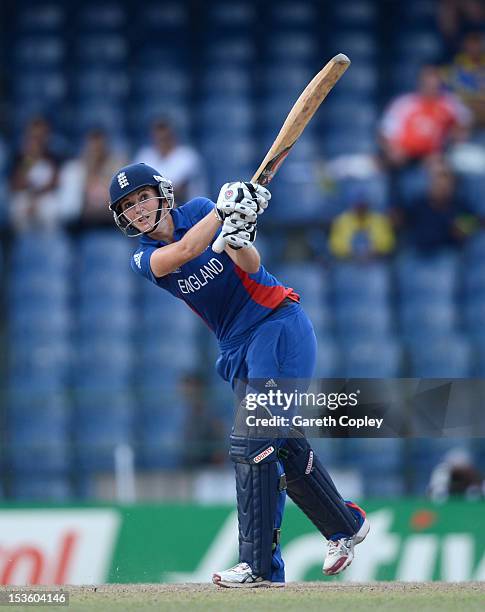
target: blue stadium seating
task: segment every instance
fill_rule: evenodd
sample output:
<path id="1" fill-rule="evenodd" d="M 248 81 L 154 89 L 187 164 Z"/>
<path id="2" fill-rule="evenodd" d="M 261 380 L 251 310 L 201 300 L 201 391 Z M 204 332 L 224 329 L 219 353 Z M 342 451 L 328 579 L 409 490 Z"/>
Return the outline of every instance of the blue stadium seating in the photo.
<path id="1" fill-rule="evenodd" d="M 400 376 L 402 363 L 402 351 L 400 346 L 396 341 L 389 337 L 376 334 L 373 338 L 360 340 L 354 339 L 349 343 L 343 351 L 344 371 L 346 377 L 353 378 L 396 378 Z"/>
<path id="2" fill-rule="evenodd" d="M 19 475 L 13 480 L 12 489 L 12 494 L 13 498 L 19 501 L 33 501 L 44 502 L 48 501 L 59 502 L 67 502 L 72 500 L 73 494 L 73 490 L 68 478 L 55 476 L 53 477 L 40 477 L 34 474 L 30 473 L 25 475 Z"/>
<path id="3" fill-rule="evenodd" d="M 9 430 L 8 460 L 11 467 L 17 473 L 44 475 L 66 475 L 70 468 L 69 432 L 70 424 L 70 412 L 61 392 L 42 391 L 38 388 L 34 389 L 24 382 L 22 386 L 9 394 L 9 399 L 7 419 Z"/>
<path id="4" fill-rule="evenodd" d="M 471 360 L 472 356 L 470 343 L 464 338 L 457 335 L 445 335 L 441 338 L 427 339 L 422 333 L 419 344 L 411 344 L 409 351 L 411 363 L 411 372 L 412 376 L 425 378 L 466 378 L 471 375 L 472 367 Z"/>
<path id="5" fill-rule="evenodd" d="M 352 342 L 359 338 L 361 339 L 386 336 L 391 332 L 392 327 L 391 314 L 389 306 L 378 301 L 367 300 L 354 303 L 344 303 L 336 308 L 335 313 L 336 328 L 340 338 Z"/>
<path id="6" fill-rule="evenodd" d="M 191 450 L 184 447 L 184 432 L 187 416 L 187 408 L 176 396 L 172 399 L 167 396 L 156 398 L 152 406 L 144 404 L 141 412 L 138 417 L 139 445 L 139 466 L 148 469 L 160 468 L 165 469 L 181 467 L 185 455 Z"/>
<path id="7" fill-rule="evenodd" d="M 397 279 L 401 296 L 404 301 L 408 300 L 412 302 L 421 299 L 433 299 L 438 300 L 442 299 L 448 301 L 452 299 L 457 285 L 458 259 L 454 253 L 448 252 L 436 255 L 420 256 L 411 251 L 405 251 L 398 258 L 396 262 Z"/>
<path id="8" fill-rule="evenodd" d="M 242 68 L 252 66 L 251 62 L 255 59 L 255 50 L 253 42 L 249 36 L 242 36 L 238 33 L 232 33 L 229 37 L 226 27 L 219 37 L 214 42 L 208 41 L 207 46 L 205 50 L 208 66 L 216 66 L 222 64 L 229 64 L 233 66 Z"/>
<path id="9" fill-rule="evenodd" d="M 15 30 L 22 34 L 41 32 L 51 34 L 55 33 L 60 34 L 61 28 L 65 23 L 65 9 L 61 2 L 56 3 L 48 1 L 44 3 L 40 2 L 24 2 L 19 6 L 16 18 Z"/>
<path id="10" fill-rule="evenodd" d="M 65 53 L 65 44 L 63 40 L 60 36 L 52 35 L 31 35 L 17 39 L 16 43 L 13 49 L 13 67 L 20 71 L 26 68 L 32 69 L 34 67 L 41 69 L 46 68 L 53 68 L 58 66 L 63 62 Z"/>
<path id="11" fill-rule="evenodd" d="M 349 300 L 353 300 L 357 297 L 361 300 L 384 300 L 389 295 L 390 289 L 390 277 L 388 268 L 384 263 L 377 262 L 373 263 L 335 263 L 331 275 L 334 294 L 336 299 L 341 302 Z"/>
<path id="12" fill-rule="evenodd" d="M 99 31 L 105 33 L 116 32 L 124 26 L 126 19 L 124 8 L 122 4 L 109 2 L 86 3 L 80 7 L 77 16 L 77 27 L 82 30 L 93 31 Z"/>
<path id="13" fill-rule="evenodd" d="M 284 2 L 270 3 L 268 7 L 267 17 L 269 22 L 274 25 L 275 29 L 279 29 L 282 27 L 295 27 L 308 30 L 315 26 L 315 22 L 318 18 L 317 3 L 310 1 L 303 3 L 296 3 L 289 0 Z"/>
<path id="14" fill-rule="evenodd" d="M 169 32 L 174 32 L 178 35 L 186 32 L 187 24 L 187 8 L 183 3 L 177 2 L 164 2 L 163 4 L 151 1 L 152 2 L 146 2 L 139 6 L 137 12 L 137 27 L 154 35 L 163 35 Z"/>
<path id="15" fill-rule="evenodd" d="M 118 444 L 131 444 L 133 438 L 134 406 L 128 390 L 116 393 L 107 389 L 103 392 L 94 393 L 91 389 L 86 393 L 77 392 L 76 397 L 76 407 L 74 427 L 73 426 L 75 456 L 76 464 L 81 471 L 112 471 L 114 467 L 114 453 Z"/>

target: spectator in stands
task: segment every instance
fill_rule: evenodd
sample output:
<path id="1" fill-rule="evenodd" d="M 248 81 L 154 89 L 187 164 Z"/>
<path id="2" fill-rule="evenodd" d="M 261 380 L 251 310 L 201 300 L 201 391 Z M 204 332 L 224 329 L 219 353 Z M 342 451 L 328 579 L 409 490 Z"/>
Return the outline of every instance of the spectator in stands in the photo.
<path id="1" fill-rule="evenodd" d="M 451 91 L 458 95 L 463 102 L 472 110 L 476 126 L 485 127 L 485 37 L 482 32 L 476 31 L 465 35 L 460 52 L 456 55 L 451 64 L 445 70 L 445 80 Z"/>
<path id="2" fill-rule="evenodd" d="M 33 228 L 52 228 L 59 223 L 60 213 L 56 191 L 58 182 L 58 176 L 60 161 L 50 148 L 51 126 L 44 117 L 36 117 L 27 125 L 23 139 L 21 150 L 15 155 L 10 176 L 10 207 L 9 214 L 11 223 L 15 230 L 24 231 Z"/>
<path id="3" fill-rule="evenodd" d="M 478 30 L 485 31 L 485 5 L 482 0 L 441 0 L 438 7 L 438 17 L 439 27 L 446 41 L 449 48 L 456 50 L 460 43 L 464 33 Z"/>
<path id="4" fill-rule="evenodd" d="M 170 176 L 174 187 L 175 201 L 181 204 L 208 191 L 200 157 L 194 149 L 186 145 L 179 144 L 173 127 L 167 119 L 159 119 L 153 124 L 152 131 L 153 145 L 142 147 L 135 157 L 135 162 L 142 162 L 156 168 L 165 176 Z"/>
<path id="5" fill-rule="evenodd" d="M 338 258 L 350 258 L 358 260 L 367 260 L 388 255 L 393 251 L 395 243 L 394 233 L 390 220 L 387 215 L 370 210 L 368 201 L 365 196 L 359 195 L 355 201 L 352 209 L 337 216 L 333 221 L 330 228 L 329 247 L 332 254 Z"/>
<path id="6" fill-rule="evenodd" d="M 430 176 L 428 191 L 424 196 L 416 198 L 412 203 L 397 209 L 395 217 L 397 226 L 403 229 L 407 243 L 424 253 L 435 253 L 440 250 L 457 247 L 465 240 L 475 227 L 474 217 L 470 215 L 466 208 L 457 197 L 455 176 L 441 157 L 429 159 L 428 167 Z"/>
<path id="7" fill-rule="evenodd" d="M 114 153 L 111 148 L 106 133 L 100 129 L 94 129 L 87 133 L 82 153 L 78 158 L 66 162 L 61 169 L 59 181 L 59 198 L 63 213 L 63 217 L 72 229 L 83 229 L 101 227 L 112 227 L 112 216 L 108 210 L 106 204 L 109 199 L 108 188 L 110 179 L 116 169 L 126 161 Z"/>
<path id="8" fill-rule="evenodd" d="M 434 469 L 431 475 L 428 491 L 430 497 L 435 501 L 445 501 L 451 496 L 459 496 L 471 500 L 480 499 L 485 492 L 484 485 L 485 484 L 468 451 L 461 448 L 452 448 L 445 456 L 442 460 Z"/>
<path id="9" fill-rule="evenodd" d="M 460 101 L 456 96 L 442 91 L 442 81 L 439 69 L 434 66 L 426 66 L 421 69 L 418 91 L 412 93 L 404 94 L 393 101 L 385 111 L 381 126 L 381 142 L 385 160 L 391 168 L 401 168 L 412 165 L 424 159 L 429 155 L 442 151 L 455 126 L 469 123 L 471 119 L 471 113 Z"/>

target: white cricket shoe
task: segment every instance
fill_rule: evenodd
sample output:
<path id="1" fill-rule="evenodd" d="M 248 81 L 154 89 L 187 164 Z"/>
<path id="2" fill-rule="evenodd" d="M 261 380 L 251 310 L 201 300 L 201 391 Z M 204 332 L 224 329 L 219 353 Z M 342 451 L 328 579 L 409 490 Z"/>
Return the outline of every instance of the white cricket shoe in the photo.
<path id="1" fill-rule="evenodd" d="M 212 579 L 213 583 L 220 587 L 233 588 L 281 587 L 286 584 L 282 582 L 273 582 L 253 575 L 251 567 L 246 563 L 240 563 L 227 570 L 220 572 L 213 573 Z"/>
<path id="2" fill-rule="evenodd" d="M 364 514 L 364 520 L 358 532 L 351 537 L 347 538 L 342 538 L 335 541 L 328 540 L 328 545 L 327 554 L 322 568 L 325 575 L 337 575 L 351 565 L 354 557 L 354 546 L 361 543 L 367 535 L 370 529 L 370 525 Z"/>

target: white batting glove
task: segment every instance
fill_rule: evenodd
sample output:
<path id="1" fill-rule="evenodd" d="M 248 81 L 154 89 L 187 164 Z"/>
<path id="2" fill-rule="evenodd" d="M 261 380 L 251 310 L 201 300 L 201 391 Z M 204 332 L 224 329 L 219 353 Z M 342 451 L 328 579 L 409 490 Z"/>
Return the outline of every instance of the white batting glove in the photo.
<path id="1" fill-rule="evenodd" d="M 260 215 L 265 211 L 271 198 L 271 194 L 268 189 L 256 183 L 246 182 L 244 184 L 252 196 L 253 201 L 258 205 L 257 214 Z"/>
<path id="2" fill-rule="evenodd" d="M 216 213 L 220 221 L 224 221 L 230 214 L 237 213 L 245 216 L 246 222 L 254 222 L 258 214 L 262 214 L 267 207 L 271 196 L 268 190 L 256 184 L 240 182 L 225 183 L 221 188 L 216 205 Z"/>
<path id="3" fill-rule="evenodd" d="M 256 222 L 248 223 L 247 220 L 241 218 L 240 213 L 234 213 L 225 219 L 221 230 L 221 234 L 228 245 L 233 249 L 248 248 L 252 246 L 256 238 Z"/>

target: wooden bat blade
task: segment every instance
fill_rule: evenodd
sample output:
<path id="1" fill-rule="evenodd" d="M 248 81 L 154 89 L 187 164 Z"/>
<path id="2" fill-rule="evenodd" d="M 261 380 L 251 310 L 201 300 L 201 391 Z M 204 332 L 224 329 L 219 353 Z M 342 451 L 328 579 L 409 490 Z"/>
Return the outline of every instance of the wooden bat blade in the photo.
<path id="1" fill-rule="evenodd" d="M 252 177 L 251 182 L 266 185 L 271 181 L 291 149 L 320 105 L 337 82 L 350 65 L 349 57 L 341 53 L 332 58 L 320 72 L 309 83 L 293 106 L 274 142 L 257 171 Z M 220 234 L 212 246 L 214 252 L 219 253 L 225 249 L 225 240 Z"/>
<path id="2" fill-rule="evenodd" d="M 350 65 L 350 59 L 345 55 L 341 53 L 331 59 L 321 71 L 309 83 L 293 106 L 274 142 L 257 171 L 252 178 L 250 182 L 256 182 L 262 185 L 267 185 L 272 179 L 294 144 L 325 98 Z"/>

